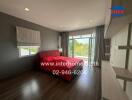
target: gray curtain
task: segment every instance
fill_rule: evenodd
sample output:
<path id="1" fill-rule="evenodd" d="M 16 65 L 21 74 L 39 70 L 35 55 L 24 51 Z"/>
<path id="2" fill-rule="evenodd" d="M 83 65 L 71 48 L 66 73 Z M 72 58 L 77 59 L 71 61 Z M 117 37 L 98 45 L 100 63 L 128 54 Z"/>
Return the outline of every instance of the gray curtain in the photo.
<path id="1" fill-rule="evenodd" d="M 104 26 L 98 26 L 97 28 L 96 26 L 96 31 L 95 44 L 95 54 L 94 58 L 95 66 L 101 66 L 101 62 L 104 57 L 105 53 L 104 55 L 105 52 L 103 51 L 105 50 L 104 47 Z"/>
<path id="2" fill-rule="evenodd" d="M 68 56 L 68 49 L 69 37 L 69 33 L 67 32 L 62 32 L 60 33 L 61 37 L 61 42 L 62 52 L 62 56 Z"/>

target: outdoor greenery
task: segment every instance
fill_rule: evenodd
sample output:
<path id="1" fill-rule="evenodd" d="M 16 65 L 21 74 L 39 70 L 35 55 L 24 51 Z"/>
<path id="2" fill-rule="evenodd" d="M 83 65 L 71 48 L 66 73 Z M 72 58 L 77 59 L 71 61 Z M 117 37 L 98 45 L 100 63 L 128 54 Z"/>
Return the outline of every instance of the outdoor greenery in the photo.
<path id="1" fill-rule="evenodd" d="M 68 53 L 68 54 L 71 58 L 72 56 L 72 51 L 73 47 L 72 40 L 69 40 L 69 45 L 68 50 L 69 48 Z"/>
<path id="2" fill-rule="evenodd" d="M 21 49 L 23 49 L 24 50 L 31 53 L 31 54 L 35 54 L 38 50 L 38 48 L 32 48 L 26 47 L 28 48 L 25 47 Z"/>
<path id="3" fill-rule="evenodd" d="M 89 48 L 88 47 L 88 43 L 82 44 L 84 43 L 80 43 L 76 40 L 74 40 L 74 49 L 75 47 L 74 52 L 75 56 L 86 56 L 87 57 L 88 56 L 88 52 Z"/>
<path id="4" fill-rule="evenodd" d="M 72 56 L 72 52 L 73 46 L 72 42 L 74 42 L 74 56 L 82 56 L 87 57 L 88 56 L 89 48 L 89 44 L 87 43 L 82 43 L 78 42 L 75 38 L 74 40 L 70 40 L 69 43 L 69 55 Z"/>
<path id="5" fill-rule="evenodd" d="M 38 51 L 38 48 L 30 48 L 30 52 L 35 53 Z"/>
<path id="6" fill-rule="evenodd" d="M 69 37 L 69 44 L 68 48 L 69 46 L 69 50 L 68 52 L 70 57 L 73 57 L 83 59 L 84 63 L 94 64 L 92 63 L 94 63 L 94 59 L 95 45 L 95 37 L 93 33 L 92 35 L 90 34 L 86 35 L 72 36 Z"/>

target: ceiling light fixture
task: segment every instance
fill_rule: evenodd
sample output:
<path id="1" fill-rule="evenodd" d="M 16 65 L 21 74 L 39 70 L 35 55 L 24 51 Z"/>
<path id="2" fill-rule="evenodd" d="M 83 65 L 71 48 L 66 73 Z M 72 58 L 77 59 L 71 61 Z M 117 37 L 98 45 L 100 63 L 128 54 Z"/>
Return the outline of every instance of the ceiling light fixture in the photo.
<path id="1" fill-rule="evenodd" d="M 28 8 L 23 9 L 26 11 L 30 11 L 30 9 Z"/>

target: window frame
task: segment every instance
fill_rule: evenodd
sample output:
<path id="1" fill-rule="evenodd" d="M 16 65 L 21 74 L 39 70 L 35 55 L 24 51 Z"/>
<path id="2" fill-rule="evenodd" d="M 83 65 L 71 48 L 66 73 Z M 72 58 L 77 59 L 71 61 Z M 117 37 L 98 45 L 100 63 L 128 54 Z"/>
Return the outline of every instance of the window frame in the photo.
<path id="1" fill-rule="evenodd" d="M 19 57 L 25 57 L 32 56 L 38 53 L 40 48 L 40 46 L 19 46 L 17 47 L 19 52 Z M 21 49 L 24 48 L 28 48 L 29 54 L 27 55 L 22 55 L 21 53 Z M 31 48 L 37 48 L 38 49 L 36 53 L 35 54 L 31 54 Z"/>

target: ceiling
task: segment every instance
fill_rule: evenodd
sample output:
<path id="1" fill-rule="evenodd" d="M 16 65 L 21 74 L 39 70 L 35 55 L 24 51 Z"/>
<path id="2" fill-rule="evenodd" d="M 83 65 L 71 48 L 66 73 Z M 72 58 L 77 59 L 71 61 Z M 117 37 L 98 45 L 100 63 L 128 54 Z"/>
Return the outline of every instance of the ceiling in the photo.
<path id="1" fill-rule="evenodd" d="M 28 21 L 53 29 L 57 31 L 70 31 L 88 28 L 93 27 L 104 24 L 105 16 L 105 0 L 1 0 L 0 3 L 0 11 Z M 26 11 L 23 9 L 28 8 L 30 9 L 30 11 Z"/>

